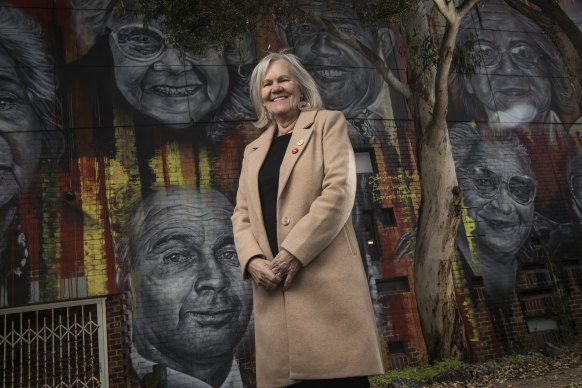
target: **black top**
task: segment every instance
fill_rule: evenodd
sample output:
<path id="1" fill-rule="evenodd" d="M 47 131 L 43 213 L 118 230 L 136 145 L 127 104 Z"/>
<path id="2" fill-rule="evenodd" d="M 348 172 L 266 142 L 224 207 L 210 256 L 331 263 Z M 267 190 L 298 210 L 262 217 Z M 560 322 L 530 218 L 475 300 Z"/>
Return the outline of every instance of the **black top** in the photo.
<path id="1" fill-rule="evenodd" d="M 278 252 L 277 231 L 277 198 L 279 179 L 279 171 L 288 145 L 292 134 L 290 133 L 274 138 L 264 161 L 259 172 L 259 190 L 263 219 L 267 236 L 273 255 L 276 256 Z"/>

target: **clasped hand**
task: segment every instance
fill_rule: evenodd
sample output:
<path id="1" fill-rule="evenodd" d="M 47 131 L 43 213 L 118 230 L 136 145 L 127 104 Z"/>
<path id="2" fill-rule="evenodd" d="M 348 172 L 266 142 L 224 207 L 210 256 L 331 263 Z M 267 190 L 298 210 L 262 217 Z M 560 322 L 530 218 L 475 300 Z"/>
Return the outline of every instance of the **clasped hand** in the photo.
<path id="1" fill-rule="evenodd" d="M 283 283 L 284 290 L 288 290 L 291 285 L 296 274 L 302 267 L 302 263 L 286 250 L 282 249 L 271 263 L 267 260 L 260 258 L 256 258 L 251 260 L 248 266 L 248 270 L 256 285 L 265 287 L 267 289 L 275 289 L 282 281 Z"/>

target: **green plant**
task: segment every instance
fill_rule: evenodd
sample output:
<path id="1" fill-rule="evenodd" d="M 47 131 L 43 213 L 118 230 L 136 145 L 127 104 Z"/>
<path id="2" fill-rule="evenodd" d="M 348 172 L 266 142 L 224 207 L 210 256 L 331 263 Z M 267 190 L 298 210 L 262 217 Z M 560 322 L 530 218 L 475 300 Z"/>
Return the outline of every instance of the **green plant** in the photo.
<path id="1" fill-rule="evenodd" d="M 413 367 L 397 370 L 392 370 L 383 375 L 370 378 L 370 384 L 372 388 L 376 387 L 377 388 L 384 387 L 397 378 L 416 380 L 420 382 L 425 382 L 430 378 L 446 372 L 467 368 L 469 365 L 466 363 L 456 359 L 445 359 L 430 365 L 417 367 Z"/>

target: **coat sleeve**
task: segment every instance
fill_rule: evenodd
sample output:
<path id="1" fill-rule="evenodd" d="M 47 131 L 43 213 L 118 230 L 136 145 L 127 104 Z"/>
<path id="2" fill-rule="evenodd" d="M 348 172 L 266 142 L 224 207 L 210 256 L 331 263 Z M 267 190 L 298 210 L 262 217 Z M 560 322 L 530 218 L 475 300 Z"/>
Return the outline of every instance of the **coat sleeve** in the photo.
<path id="1" fill-rule="evenodd" d="M 237 254 L 240 264 L 242 275 L 245 280 L 250 278 L 247 268 L 249 261 L 256 256 L 265 257 L 255 237 L 252 232 L 249 215 L 246 189 L 247 185 L 246 157 L 248 152 L 248 146 L 245 151 L 240 175 L 236 200 L 236 205 L 231 220 L 233 227 L 233 232 Z"/>
<path id="2" fill-rule="evenodd" d="M 329 112 L 323 122 L 315 122 L 314 125 L 322 126 L 322 135 L 323 169 L 324 173 L 320 195 L 312 202 L 308 213 L 297 222 L 282 243 L 281 247 L 291 253 L 306 267 L 322 250 L 328 246 L 339 233 L 349 219 L 355 199 L 356 183 L 355 161 L 353 149 L 348 136 L 347 122 L 342 112 Z"/>

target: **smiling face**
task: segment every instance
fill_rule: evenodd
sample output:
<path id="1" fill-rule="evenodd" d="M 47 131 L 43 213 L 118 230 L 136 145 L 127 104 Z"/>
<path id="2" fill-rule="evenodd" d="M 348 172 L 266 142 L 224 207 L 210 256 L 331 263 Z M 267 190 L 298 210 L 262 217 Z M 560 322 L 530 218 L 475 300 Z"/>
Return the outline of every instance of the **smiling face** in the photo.
<path id="1" fill-rule="evenodd" d="M 288 39 L 296 54 L 314 78 L 318 86 L 326 107 L 330 109 L 341 110 L 347 115 L 356 114 L 373 103 L 380 92 L 383 84 L 383 80 L 366 59 L 346 44 L 310 23 L 292 25 L 288 31 Z M 378 44 L 372 33 L 371 29 L 356 21 L 355 16 L 336 11 L 331 11 L 325 3 L 315 2 L 304 7 L 306 11 L 328 18 L 338 29 L 355 38 L 372 50 L 376 50 Z"/>
<path id="2" fill-rule="evenodd" d="M 7 52 L 0 45 L 0 207 L 4 206 L 7 202 L 14 198 L 31 184 L 34 174 L 37 169 L 42 148 L 41 126 L 39 120 L 31 106 L 26 95 L 26 89 L 16 71 L 16 64 Z"/>
<path id="3" fill-rule="evenodd" d="M 261 94 L 263 103 L 268 112 L 272 114 L 277 120 L 289 120 L 299 115 L 300 90 L 294 79 L 289 72 L 289 66 L 287 62 L 283 60 L 276 60 L 269 65 L 266 72 L 262 83 Z"/>
<path id="4" fill-rule="evenodd" d="M 481 143 L 472 155 L 469 162 L 459 168 L 458 177 L 462 189 L 464 204 L 468 209 L 468 214 L 476 224 L 477 246 L 479 250 L 499 254 L 515 254 L 525 242 L 531 229 L 534 213 L 535 181 L 531 176 L 527 166 L 523 160 L 519 158 L 513 145 L 508 143 Z"/>
<path id="5" fill-rule="evenodd" d="M 247 329 L 252 308 L 252 297 L 249 283 L 243 282 L 234 245 L 230 217 L 233 208 L 219 192 L 198 193 L 187 191 L 178 191 L 156 197 L 145 212 L 142 229 L 133 246 L 133 266 L 131 276 L 131 288 L 133 299 L 133 316 L 134 342 L 141 354 L 159 353 L 176 363 L 204 363 L 204 360 L 232 355 L 233 350 Z"/>
<path id="6" fill-rule="evenodd" d="M 187 126 L 193 121 L 197 122 L 217 109 L 224 100 L 228 92 L 229 82 L 229 75 L 223 55 L 211 50 L 202 55 L 183 54 L 175 48 L 166 43 L 166 38 L 154 22 L 145 29 L 141 23 L 133 23 L 122 25 L 114 30 L 109 38 L 115 66 L 115 79 L 119 90 L 129 104 L 143 114 L 155 118 L 163 123 L 177 128 Z"/>
<path id="7" fill-rule="evenodd" d="M 483 105 L 491 120 L 497 112 L 502 122 L 506 121 L 517 124 L 531 122 L 550 109 L 552 88 L 548 72 L 548 65 L 541 49 L 535 44 L 534 39 L 539 39 L 535 34 L 515 31 L 523 31 L 523 26 L 517 18 L 509 13 L 484 13 L 482 27 L 476 31 L 478 36 L 475 48 L 481 54 L 482 63 L 476 74 L 466 81 L 465 88 Z M 497 28 L 500 24 L 504 25 L 503 32 Z"/>

